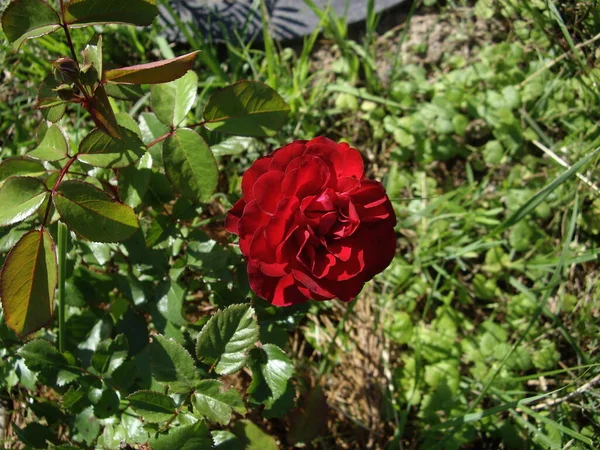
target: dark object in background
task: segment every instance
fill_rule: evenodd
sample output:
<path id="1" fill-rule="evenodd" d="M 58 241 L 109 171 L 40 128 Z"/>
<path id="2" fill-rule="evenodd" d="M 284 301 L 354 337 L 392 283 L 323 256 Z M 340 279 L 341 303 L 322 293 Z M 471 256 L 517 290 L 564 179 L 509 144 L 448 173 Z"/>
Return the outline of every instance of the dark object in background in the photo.
<path id="1" fill-rule="evenodd" d="M 234 29 L 246 41 L 253 39 L 262 40 L 261 0 L 170 0 L 172 9 L 184 23 L 197 24 L 200 33 L 217 41 L 235 37 Z M 292 40 L 309 34 L 319 25 L 319 18 L 303 0 L 263 0 L 270 19 L 270 26 L 275 40 Z M 366 17 L 368 0 L 313 0 L 322 11 L 330 4 L 338 16 L 345 16 L 349 24 L 363 21 Z M 161 5 L 161 20 L 169 26 L 165 36 L 170 40 L 185 41 L 185 37 L 176 25 L 168 9 Z M 406 0 L 375 0 L 376 11 L 380 12 L 389 8 L 406 2 Z"/>

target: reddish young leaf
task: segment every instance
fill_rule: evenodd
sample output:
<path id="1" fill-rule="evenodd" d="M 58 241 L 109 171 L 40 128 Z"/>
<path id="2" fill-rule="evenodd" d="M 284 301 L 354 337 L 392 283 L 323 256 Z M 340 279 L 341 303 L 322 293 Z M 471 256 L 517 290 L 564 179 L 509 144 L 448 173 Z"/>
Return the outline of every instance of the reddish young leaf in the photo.
<path id="1" fill-rule="evenodd" d="M 122 138 L 115 115 L 113 111 L 106 93 L 102 85 L 97 87 L 89 107 L 89 111 L 96 125 L 104 130 L 111 136 L 117 139 L 121 139 Z"/>
<path id="2" fill-rule="evenodd" d="M 200 52 L 197 51 L 178 57 L 172 59 L 110 70 L 104 72 L 104 80 L 113 83 L 138 84 L 154 84 L 170 82 L 183 76 L 191 68 L 196 56 Z"/>
<path id="3" fill-rule="evenodd" d="M 52 316 L 54 298 L 58 277 L 57 261 L 54 242 L 47 230 L 35 230 L 28 233 L 21 238 L 7 256 L 0 274 L 0 295 L 7 325 L 18 334 L 23 336 L 33 332 L 47 324 Z"/>

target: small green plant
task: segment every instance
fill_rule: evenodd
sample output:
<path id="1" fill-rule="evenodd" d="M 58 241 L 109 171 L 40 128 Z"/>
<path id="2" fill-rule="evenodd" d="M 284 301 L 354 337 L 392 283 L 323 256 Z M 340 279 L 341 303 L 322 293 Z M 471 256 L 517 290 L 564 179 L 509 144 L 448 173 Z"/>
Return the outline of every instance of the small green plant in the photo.
<path id="1" fill-rule="evenodd" d="M 275 441 L 253 424 L 238 420 L 232 432 L 224 430 L 234 415 L 245 416 L 247 409 L 241 390 L 228 387 L 220 378 L 249 367 L 253 374 L 247 397 L 254 408 L 265 405 L 270 415 L 282 415 L 293 406 L 292 363 L 278 346 L 260 337 L 259 321 L 271 314 L 267 304 L 259 311 L 244 300 L 249 292 L 243 281 L 232 283 L 232 277 L 245 278 L 239 254 L 207 236 L 200 228 L 215 219 L 209 208 L 219 177 L 217 160 L 206 139 L 219 144 L 222 154 L 237 141 L 220 138 L 224 135 L 272 137 L 287 119 L 289 107 L 275 91 L 262 83 L 243 80 L 213 92 L 203 106 L 201 121 L 190 120 L 190 111 L 197 106 L 198 77 L 192 68 L 198 52 L 146 64 L 118 68 L 104 57 L 102 35 L 96 35 L 82 48 L 76 49 L 71 35 L 79 28 L 112 23 L 149 26 L 158 12 L 156 1 L 61 0 L 54 6 L 43 0 L 12 0 L 2 14 L 2 29 L 16 51 L 28 40 L 60 31 L 65 33 L 69 55 L 58 55 L 39 89 L 36 107 L 45 116 L 36 136 L 37 146 L 27 154 L 3 160 L 0 166 L 0 226 L 9 228 L 13 241 L 0 273 L 2 309 L 3 369 L 30 390 L 39 382 L 59 393 L 60 402 L 48 399 L 35 402 L 28 414 L 45 419 L 50 426 L 42 429 L 37 422 L 13 428 L 21 441 L 34 448 L 65 444 L 111 448 L 149 443 L 152 449 L 205 448 L 261 439 L 265 446 L 274 449 Z M 204 287 L 223 309 L 194 324 L 184 310 L 185 298 Z M 150 97 L 151 110 L 129 115 L 127 103 Z M 93 272 L 109 261 L 115 264 L 109 277 Z M 23 345 L 20 340 L 44 327 L 46 331 Z M 59 427 L 70 429 L 66 438 L 58 436 Z"/>

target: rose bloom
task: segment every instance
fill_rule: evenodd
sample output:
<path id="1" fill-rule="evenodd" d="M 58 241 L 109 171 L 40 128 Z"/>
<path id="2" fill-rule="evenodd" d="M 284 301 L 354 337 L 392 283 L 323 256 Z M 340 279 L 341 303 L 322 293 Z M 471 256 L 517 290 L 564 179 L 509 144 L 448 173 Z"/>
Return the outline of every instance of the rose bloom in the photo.
<path id="1" fill-rule="evenodd" d="M 239 236 L 240 250 L 247 260 L 250 286 L 257 295 L 278 306 L 288 306 L 312 300 L 326 300 L 337 298 L 345 302 L 353 300 L 360 292 L 364 284 L 388 266 L 393 258 L 396 246 L 395 226 L 396 218 L 391 204 L 381 183 L 364 178 L 363 160 L 359 152 L 345 143 L 337 143 L 322 136 L 308 141 L 295 141 L 254 162 L 242 177 L 242 197 L 229 212 L 226 219 L 226 230 Z"/>

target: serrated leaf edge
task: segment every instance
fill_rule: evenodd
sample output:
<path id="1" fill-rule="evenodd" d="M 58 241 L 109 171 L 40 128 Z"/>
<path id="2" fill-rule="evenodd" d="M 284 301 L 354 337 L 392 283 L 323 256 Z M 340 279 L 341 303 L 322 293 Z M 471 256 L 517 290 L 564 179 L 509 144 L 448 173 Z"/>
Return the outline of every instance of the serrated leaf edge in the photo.
<path id="1" fill-rule="evenodd" d="M 204 358 L 199 354 L 199 343 L 203 334 L 208 327 L 212 322 L 216 321 L 219 314 L 224 314 L 227 310 L 244 306 L 248 306 L 248 311 L 251 311 L 251 315 L 254 316 L 255 314 L 255 309 L 251 304 L 247 303 L 243 303 L 241 304 L 234 304 L 227 307 L 219 311 L 212 316 L 206 323 L 198 335 L 196 342 L 196 356 L 199 361 L 203 362 Z M 218 360 L 214 363 L 215 367 L 218 361 Z M 248 353 L 248 351 L 245 352 Z"/>

